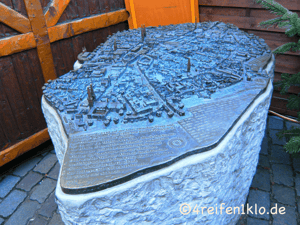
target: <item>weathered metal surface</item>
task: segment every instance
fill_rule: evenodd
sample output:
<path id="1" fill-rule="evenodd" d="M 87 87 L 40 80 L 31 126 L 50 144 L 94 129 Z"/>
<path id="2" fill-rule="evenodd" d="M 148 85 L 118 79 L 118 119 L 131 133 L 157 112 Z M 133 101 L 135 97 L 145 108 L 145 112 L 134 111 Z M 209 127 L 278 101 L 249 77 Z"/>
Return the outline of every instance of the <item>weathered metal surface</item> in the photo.
<path id="1" fill-rule="evenodd" d="M 239 30 L 234 26 L 215 22 L 211 23 L 185 24 L 146 28 L 146 32 L 139 30 L 131 30 L 116 34 L 92 53 L 84 53 L 79 57 L 84 60 L 83 67 L 45 85 L 44 92 L 45 99 L 59 114 L 66 132 L 69 136 L 69 145 L 64 160 L 61 177 L 61 187 L 67 193 L 79 193 L 100 190 L 169 165 L 186 156 L 208 150 L 215 146 L 226 134 L 255 98 L 263 92 L 272 74 L 267 74 L 264 68 L 273 55 L 263 40 Z M 260 59 L 264 59 L 262 64 Z"/>

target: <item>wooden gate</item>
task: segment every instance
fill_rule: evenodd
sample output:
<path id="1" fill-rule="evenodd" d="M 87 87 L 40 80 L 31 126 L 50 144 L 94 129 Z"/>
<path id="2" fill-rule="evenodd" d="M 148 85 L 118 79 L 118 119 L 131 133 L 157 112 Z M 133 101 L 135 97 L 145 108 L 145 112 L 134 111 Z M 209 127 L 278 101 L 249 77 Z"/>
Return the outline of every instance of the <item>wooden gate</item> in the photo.
<path id="1" fill-rule="evenodd" d="M 0 109 L 0 166 L 49 139 L 45 121 L 41 111 L 41 105 L 42 87 L 44 82 L 57 77 L 71 70 L 74 62 L 84 45 L 89 52 L 105 41 L 107 36 L 114 32 L 128 29 L 127 24 L 128 15 L 123 0 L 41 0 L 0 0 L 0 7 Z"/>

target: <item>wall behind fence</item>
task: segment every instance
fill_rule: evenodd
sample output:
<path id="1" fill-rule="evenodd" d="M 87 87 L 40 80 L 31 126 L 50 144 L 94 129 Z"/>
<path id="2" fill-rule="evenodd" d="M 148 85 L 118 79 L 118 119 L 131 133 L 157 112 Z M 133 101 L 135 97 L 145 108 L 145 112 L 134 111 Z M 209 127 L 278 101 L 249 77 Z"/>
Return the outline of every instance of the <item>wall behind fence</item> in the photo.
<path id="1" fill-rule="evenodd" d="M 269 29 L 258 27 L 259 23 L 268 19 L 275 18 L 276 16 L 263 8 L 253 0 L 199 0 L 199 8 L 200 20 L 201 22 L 208 21 L 221 21 L 225 23 L 231 23 L 237 26 L 241 29 L 249 33 L 252 33 L 264 39 L 273 51 L 277 47 L 287 42 L 293 42 L 298 41 L 299 38 L 295 37 L 287 37 L 284 32 L 286 30 L 273 27 Z M 289 73 L 293 74 L 300 71 L 300 57 L 299 53 L 291 52 L 284 53 L 286 54 L 276 56 L 275 76 L 274 81 L 280 80 L 281 74 L 284 73 Z M 274 91 L 270 109 L 283 114 L 297 117 L 297 111 L 287 109 L 286 106 L 288 95 L 281 96 L 278 91 Z M 300 1 L 288 0 L 276 0 L 276 1 L 292 11 L 297 13 L 300 17 Z M 292 94 L 297 94 L 300 92 L 300 88 L 290 88 L 289 91 Z"/>
<path id="2" fill-rule="evenodd" d="M 0 157 L 0 166 L 49 138 L 41 108 L 42 85 L 49 79 L 53 79 L 66 73 L 72 69 L 78 55 L 84 46 L 90 52 L 106 40 L 108 35 L 128 28 L 128 17 L 123 0 L 7 0 L 0 0 Z M 16 151 L 9 151 L 31 137 L 36 137 L 28 144 L 19 146 Z M 41 138 L 36 138 L 37 134 Z"/>

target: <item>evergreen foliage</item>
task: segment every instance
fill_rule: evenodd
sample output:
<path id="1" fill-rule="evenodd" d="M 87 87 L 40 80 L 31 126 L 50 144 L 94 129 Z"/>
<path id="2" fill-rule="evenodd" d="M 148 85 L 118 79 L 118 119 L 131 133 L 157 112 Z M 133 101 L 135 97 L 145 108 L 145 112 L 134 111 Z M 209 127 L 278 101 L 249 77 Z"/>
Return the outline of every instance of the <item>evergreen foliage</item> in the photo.
<path id="1" fill-rule="evenodd" d="M 271 12 L 279 17 L 265 21 L 260 23 L 260 26 L 267 28 L 271 26 L 277 26 L 286 29 L 285 34 L 289 37 L 296 36 L 294 35 L 300 36 L 300 19 L 297 14 L 290 11 L 280 4 L 272 0 L 256 0 L 256 2 L 260 4 Z M 280 138 L 285 137 L 289 140 L 284 147 L 288 152 L 292 154 L 300 152 L 300 128 L 292 128 L 291 130 L 279 132 L 278 135 Z M 296 74 L 291 74 L 285 73 L 281 75 L 281 81 L 275 83 L 275 87 L 280 90 L 280 94 L 286 94 L 291 86 L 296 86 L 300 87 L 300 72 Z M 295 52 L 300 51 L 300 38 L 297 42 L 290 42 L 282 45 L 277 48 L 272 52 L 275 54 L 282 54 L 290 50 Z M 290 95 L 289 100 L 288 98 L 287 108 L 299 110 L 300 108 L 300 93 L 297 95 Z M 300 121 L 300 112 L 298 112 L 298 121 Z"/>

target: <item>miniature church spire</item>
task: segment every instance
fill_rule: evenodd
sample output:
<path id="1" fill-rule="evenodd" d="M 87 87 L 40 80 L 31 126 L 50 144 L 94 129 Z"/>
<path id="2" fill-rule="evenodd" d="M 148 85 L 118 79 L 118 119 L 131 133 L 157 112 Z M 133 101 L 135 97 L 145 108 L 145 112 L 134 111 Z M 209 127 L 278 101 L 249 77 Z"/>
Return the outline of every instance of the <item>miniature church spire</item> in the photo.
<path id="1" fill-rule="evenodd" d="M 94 100 L 96 98 L 93 88 L 92 83 L 90 85 L 91 95 L 93 98 Z"/>
<path id="2" fill-rule="evenodd" d="M 116 39 L 114 39 L 114 46 L 113 44 L 114 48 L 114 52 L 115 51 L 117 50 L 117 46 Z"/>
<path id="3" fill-rule="evenodd" d="M 88 97 L 87 99 L 89 104 L 90 108 L 92 107 L 95 99 L 95 94 L 91 83 L 90 86 L 87 87 Z"/>
<path id="4" fill-rule="evenodd" d="M 191 64 L 190 62 L 190 58 L 188 58 L 187 68 L 187 72 L 190 72 Z"/>
<path id="5" fill-rule="evenodd" d="M 146 32 L 145 25 L 142 25 L 141 28 L 141 35 L 142 41 L 143 43 L 145 36 L 146 38 Z"/>

